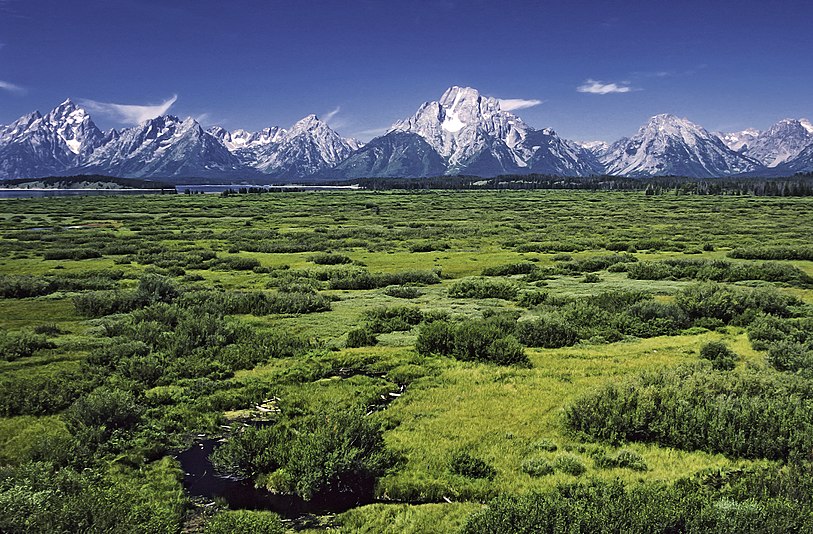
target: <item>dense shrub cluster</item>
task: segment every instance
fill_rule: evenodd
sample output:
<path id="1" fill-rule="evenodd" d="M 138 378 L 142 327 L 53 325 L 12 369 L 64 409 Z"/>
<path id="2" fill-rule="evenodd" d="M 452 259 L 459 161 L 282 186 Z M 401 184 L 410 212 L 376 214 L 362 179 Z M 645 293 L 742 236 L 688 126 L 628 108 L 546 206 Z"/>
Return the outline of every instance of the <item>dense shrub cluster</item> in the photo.
<path id="1" fill-rule="evenodd" d="M 409 330 L 422 322 L 424 318 L 423 314 L 418 308 L 402 306 L 396 306 L 392 307 L 379 307 L 368 310 L 364 312 L 364 317 L 370 330 L 375 333 L 387 333 L 397 331 L 404 331 Z"/>
<path id="2" fill-rule="evenodd" d="M 551 464 L 545 458 L 528 458 L 521 463 L 521 470 L 530 476 L 535 477 L 547 476 L 552 474 L 556 471 Z"/>
<path id="3" fill-rule="evenodd" d="M 362 269 L 340 269 L 325 273 L 330 289 L 357 290 L 364 290 L 382 288 L 393 285 L 413 284 L 418 285 L 430 285 L 440 283 L 439 273 L 435 271 L 426 271 L 416 270 L 391 273 L 372 273 Z"/>
<path id="4" fill-rule="evenodd" d="M 587 468 L 578 456 L 568 453 L 557 455 L 552 464 L 554 471 L 559 471 L 574 476 L 580 476 L 586 472 Z"/>
<path id="5" fill-rule="evenodd" d="M 517 335 L 519 340 L 526 345 L 532 347 L 555 348 L 567 346 L 575 344 L 578 339 L 578 331 L 560 314 L 548 313 L 532 319 L 518 322 L 517 327 Z"/>
<path id="6" fill-rule="evenodd" d="M 711 341 L 701 346 L 700 353 L 701 358 L 711 361 L 713 369 L 724 371 L 734 369 L 739 358 L 724 342 L 718 341 Z"/>
<path id="7" fill-rule="evenodd" d="M 768 350 L 767 360 L 770 365 L 780 371 L 799 373 L 809 376 L 813 375 L 813 317 L 804 317 L 785 319 L 768 315 L 764 315 L 756 318 L 748 327 L 748 335 L 752 345 L 757 350 Z"/>
<path id="8" fill-rule="evenodd" d="M 553 299 L 546 291 L 525 294 L 519 301 L 526 305 L 534 305 L 540 312 L 534 317 L 520 321 L 517 325 L 517 336 L 525 345 L 538 347 L 553 348 L 572 345 L 581 340 L 595 339 L 612 342 L 620 340 L 626 335 L 645 337 L 674 334 L 690 325 L 690 320 L 684 311 L 674 303 L 661 302 L 642 292 L 606 292 L 576 300 Z"/>
<path id="9" fill-rule="evenodd" d="M 651 262 L 641 262 L 628 265 L 626 269 L 629 278 L 641 280 L 691 279 L 700 280 L 708 280 L 720 282 L 733 282 L 745 280 L 762 280 L 774 282 L 783 282 L 803 286 L 813 285 L 813 279 L 797 267 L 788 264 L 773 262 L 751 263 L 734 263 L 723 260 L 687 259 L 675 258 Z"/>
<path id="10" fill-rule="evenodd" d="M 530 366 L 530 362 L 522 346 L 512 334 L 515 319 L 509 322 L 509 329 L 495 320 L 465 320 L 457 322 L 442 320 L 425 323 L 421 326 L 416 343 L 416 350 L 421 354 L 435 354 L 448 355 L 464 361 L 477 361 L 508 365 Z"/>
<path id="11" fill-rule="evenodd" d="M 334 253 L 319 253 L 311 256 L 308 260 L 318 265 L 336 265 L 352 263 L 352 259 L 346 255 Z"/>
<path id="12" fill-rule="evenodd" d="M 568 427 L 591 438 L 612 443 L 623 441 L 645 441 L 687 450 L 699 450 L 722 453 L 736 457 L 784 460 L 806 458 L 813 449 L 813 383 L 799 379 L 792 379 L 768 372 L 717 372 L 702 368 L 686 367 L 678 369 L 647 373 L 621 384 L 610 384 L 575 401 L 565 410 L 565 420 Z"/>
<path id="13" fill-rule="evenodd" d="M 495 477 L 497 473 L 495 468 L 483 460 L 473 456 L 469 453 L 465 451 L 458 451 L 449 459 L 449 469 L 451 473 L 469 478 L 482 478 L 491 480 Z"/>
<path id="14" fill-rule="evenodd" d="M 417 287 L 407 286 L 395 285 L 393 286 L 389 286 L 384 289 L 385 294 L 392 297 L 406 299 L 415 299 L 422 295 L 422 293 Z"/>
<path id="15" fill-rule="evenodd" d="M 7 417 L 19 415 L 44 415 L 58 413 L 70 406 L 79 396 L 93 388 L 95 384 L 92 378 L 78 371 L 62 371 L 50 374 L 29 374 L 22 376 L 9 373 L 0 378 L 0 415 Z"/>
<path id="16" fill-rule="evenodd" d="M 195 307 L 204 309 L 212 313 L 235 314 L 250 314 L 258 316 L 273 314 L 303 314 L 329 311 L 331 306 L 329 297 L 310 291 L 281 291 L 273 293 L 254 291 L 208 291 L 204 290 L 187 292 L 180 300 L 180 305 L 187 307 Z"/>
<path id="17" fill-rule="evenodd" d="M 90 393 L 78 399 L 65 414 L 65 418 L 72 433 L 85 444 L 92 443 L 99 444 L 110 440 L 116 431 L 126 431 L 132 429 L 140 420 L 144 407 L 137 403 L 133 394 L 129 391 L 107 387 L 99 387 Z"/>
<path id="18" fill-rule="evenodd" d="M 156 303 L 170 303 L 177 300 L 181 307 L 198 309 L 212 314 L 252 314 L 256 315 L 281 314 L 300 314 L 326 311 L 330 310 L 330 299 L 307 288 L 285 288 L 293 291 L 279 291 L 274 293 L 237 291 L 217 291 L 203 290 L 182 292 L 169 278 L 147 273 L 141 280 L 136 291 L 95 291 L 78 294 L 73 299 L 74 306 L 80 314 L 92 317 L 101 317 L 116 313 L 124 313 Z"/>
<path id="19" fill-rule="evenodd" d="M 736 248 L 728 253 L 728 257 L 742 259 L 776 260 L 802 260 L 813 261 L 813 247 L 809 246 L 780 246 L 763 246 Z"/>
<path id="20" fill-rule="evenodd" d="M 170 461 L 160 461 L 138 470 L 121 468 L 105 471 L 98 469 L 75 470 L 70 468 L 58 468 L 46 462 L 27 463 L 18 467 L 3 467 L 0 471 L 0 531 L 12 533 L 35 532 L 126 532 L 139 533 L 180 531 L 184 499 L 179 483 L 180 474 Z"/>
<path id="21" fill-rule="evenodd" d="M 375 478 L 382 475 L 393 463 L 394 457 L 386 451 L 381 431 L 361 410 L 337 410 L 324 411 L 292 421 L 287 419 L 272 427 L 259 429 L 250 428 L 232 438 L 212 454 L 212 461 L 222 469 L 250 474 L 261 473 L 272 473 L 279 490 L 292 492 L 308 500 L 318 496 L 351 494 L 361 499 L 371 496 Z"/>
<path id="22" fill-rule="evenodd" d="M 124 313 L 154 303 L 165 302 L 171 302 L 180 295 L 180 291 L 170 279 L 159 275 L 151 274 L 145 274 L 140 280 L 138 288 L 134 291 L 120 291 L 116 290 L 84 292 L 77 295 L 73 298 L 73 303 L 77 312 L 83 315 L 91 317 L 100 317 L 117 313 Z"/>
<path id="23" fill-rule="evenodd" d="M 759 313 L 769 314 L 781 317 L 789 317 L 793 312 L 791 308 L 801 303 L 798 299 L 781 293 L 771 287 L 748 289 L 721 285 L 713 282 L 691 285 L 675 296 L 675 302 L 692 320 L 707 319 L 714 319 L 727 323 L 734 321 L 747 324 Z"/>
<path id="24" fill-rule="evenodd" d="M 91 270 L 73 274 L 50 275 L 44 276 L 22 275 L 0 275 L 0 298 L 25 298 L 46 295 L 59 291 L 74 291 L 112 289 L 116 287 L 119 280 L 123 278 L 124 272 L 115 270 Z"/>
<path id="25" fill-rule="evenodd" d="M 28 331 L 17 331 L 8 333 L 0 332 L 0 360 L 11 361 L 21 358 L 30 356 L 40 350 L 54 348 L 54 344 L 48 340 L 46 336 Z"/>
<path id="26" fill-rule="evenodd" d="M 550 295 L 548 291 L 540 290 L 534 290 L 530 291 L 527 291 L 519 295 L 517 302 L 520 306 L 527 308 L 532 308 L 543 304 L 547 302 Z"/>
<path id="27" fill-rule="evenodd" d="M 516 298 L 518 293 L 518 289 L 516 285 L 508 281 L 477 278 L 469 278 L 458 281 L 449 288 L 449 296 L 455 298 L 467 298 L 480 299 L 495 298 L 508 300 L 512 300 Z"/>
<path id="28" fill-rule="evenodd" d="M 72 299 L 74 307 L 79 314 L 89 317 L 101 317 L 117 313 L 124 313 L 132 310 L 138 307 L 139 302 L 134 293 L 112 290 L 108 291 L 97 291 L 81 293 Z"/>
<path id="29" fill-rule="evenodd" d="M 351 330 L 347 333 L 346 347 L 351 348 L 355 348 L 376 345 L 378 341 L 374 332 L 368 326 Z"/>
<path id="30" fill-rule="evenodd" d="M 807 474 L 797 471 L 779 475 L 775 467 L 769 476 L 760 470 L 716 473 L 711 476 L 682 480 L 671 486 L 655 483 L 643 483 L 626 487 L 620 480 L 611 482 L 592 480 L 581 483 L 560 485 L 546 492 L 535 492 L 520 496 L 504 495 L 492 500 L 486 508 L 473 514 L 462 531 L 466 534 L 535 534 L 541 532 L 569 532 L 607 534 L 622 532 L 632 534 L 648 534 L 654 532 L 667 532 L 695 534 L 710 534 L 786 532 L 806 532 L 813 528 Z"/>
<path id="31" fill-rule="evenodd" d="M 484 269 L 482 273 L 483 276 L 507 276 L 523 274 L 528 274 L 537 269 L 537 267 L 534 263 L 528 262 L 520 262 L 509 264 L 491 267 Z"/>
<path id="32" fill-rule="evenodd" d="M 80 260 L 98 258 L 102 256 L 101 252 L 97 250 L 84 248 L 70 248 L 68 249 L 51 249 L 46 251 L 43 256 L 45 260 Z"/>
<path id="33" fill-rule="evenodd" d="M 410 252 L 416 253 L 427 252 L 439 251 L 446 250 L 450 248 L 449 244 L 445 242 L 427 241 L 422 241 L 420 242 L 412 243 L 409 248 Z"/>

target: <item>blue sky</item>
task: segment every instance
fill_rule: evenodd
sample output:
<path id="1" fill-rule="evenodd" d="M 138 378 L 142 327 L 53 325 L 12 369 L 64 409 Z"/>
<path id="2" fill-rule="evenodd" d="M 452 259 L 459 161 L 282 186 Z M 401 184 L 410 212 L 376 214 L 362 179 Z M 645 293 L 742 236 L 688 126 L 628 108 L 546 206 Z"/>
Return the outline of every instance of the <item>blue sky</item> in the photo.
<path id="1" fill-rule="evenodd" d="M 610 141 L 633 133 L 651 115 L 668 112 L 691 119 L 711 130 L 764 128 L 784 117 L 813 117 L 813 2 L 796 0 L 774 1 L 621 1 L 353 0 L 0 0 L 0 123 L 6 124 L 35 109 L 45 112 L 67 97 L 90 104 L 95 121 L 102 127 L 120 127 L 165 109 L 176 115 L 199 117 L 202 123 L 253 130 L 272 125 L 288 126 L 310 112 L 327 118 L 340 133 L 367 139 L 415 111 L 422 102 L 437 99 L 449 85 L 468 85 L 495 97 L 543 101 L 515 112 L 535 128 L 550 127 L 569 139 Z M 112 108 L 111 103 L 136 107 Z"/>

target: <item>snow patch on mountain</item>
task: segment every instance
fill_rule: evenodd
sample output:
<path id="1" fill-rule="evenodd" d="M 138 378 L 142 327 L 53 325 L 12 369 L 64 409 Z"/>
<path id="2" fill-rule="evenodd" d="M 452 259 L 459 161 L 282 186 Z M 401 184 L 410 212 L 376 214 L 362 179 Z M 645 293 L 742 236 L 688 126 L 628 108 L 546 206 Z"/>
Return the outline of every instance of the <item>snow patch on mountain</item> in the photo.
<path id="1" fill-rule="evenodd" d="M 760 135 L 760 131 L 753 128 L 749 128 L 738 132 L 732 132 L 726 133 L 720 132 L 716 134 L 730 149 L 739 152 L 745 149 Z"/>

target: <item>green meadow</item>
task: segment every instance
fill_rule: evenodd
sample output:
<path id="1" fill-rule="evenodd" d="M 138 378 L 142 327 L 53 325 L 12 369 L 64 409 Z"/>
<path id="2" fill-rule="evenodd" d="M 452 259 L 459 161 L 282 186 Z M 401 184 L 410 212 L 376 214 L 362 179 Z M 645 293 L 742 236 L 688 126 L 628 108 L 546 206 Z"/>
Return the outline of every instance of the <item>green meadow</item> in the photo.
<path id="1" fill-rule="evenodd" d="M 809 532 L 813 527 L 813 245 L 813 200 L 806 198 L 551 191 L 325 192 L 19 199 L 0 201 L 0 532 L 282 532 L 288 530 L 359 532 Z M 268 512 L 236 512 L 218 498 L 213 506 L 185 494 L 176 454 L 201 436 L 224 439 L 212 458 L 217 469 L 250 478 L 258 487 L 311 500 L 354 499 L 348 511 L 284 520 Z"/>

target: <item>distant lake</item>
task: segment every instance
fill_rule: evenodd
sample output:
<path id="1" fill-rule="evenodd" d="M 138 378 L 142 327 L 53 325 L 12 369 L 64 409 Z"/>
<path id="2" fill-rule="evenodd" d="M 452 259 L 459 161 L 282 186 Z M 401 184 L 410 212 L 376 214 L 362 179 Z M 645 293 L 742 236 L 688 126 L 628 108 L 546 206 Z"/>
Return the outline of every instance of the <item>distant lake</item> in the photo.
<path id="1" fill-rule="evenodd" d="M 38 189 L 22 189 L 0 188 L 0 199 L 51 197 L 76 196 L 133 195 L 168 194 L 172 190 L 150 189 L 48 189 L 44 188 Z M 359 186 L 330 186 L 308 185 L 277 185 L 271 186 L 236 184 L 217 184 L 213 185 L 178 185 L 175 189 L 177 193 L 184 194 L 187 190 L 193 193 L 218 194 L 228 190 L 238 191 L 242 188 L 265 189 L 272 191 L 321 191 L 344 190 L 357 190 Z"/>
<path id="2" fill-rule="evenodd" d="M 12 189 L 0 188 L 0 199 L 27 198 L 50 197 L 77 196 L 130 195 L 165 194 L 171 193 L 171 190 L 151 189 Z"/>
<path id="3" fill-rule="evenodd" d="M 177 185 L 176 189 L 178 193 L 184 193 L 188 190 L 193 193 L 221 193 L 228 190 L 238 191 L 241 189 L 265 189 L 271 191 L 321 191 L 344 190 L 356 190 L 360 188 L 356 185 L 342 186 L 316 185 L 262 185 L 240 184 L 217 184 L 213 185 Z"/>

